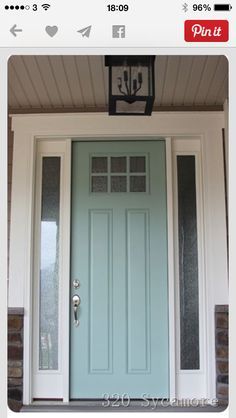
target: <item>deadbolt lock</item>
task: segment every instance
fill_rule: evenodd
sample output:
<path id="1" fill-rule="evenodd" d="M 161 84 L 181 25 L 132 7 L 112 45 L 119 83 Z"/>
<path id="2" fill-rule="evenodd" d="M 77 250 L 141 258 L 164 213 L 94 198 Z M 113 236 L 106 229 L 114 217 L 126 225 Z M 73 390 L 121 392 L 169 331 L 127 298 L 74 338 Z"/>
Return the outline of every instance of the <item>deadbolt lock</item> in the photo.
<path id="1" fill-rule="evenodd" d="M 76 279 L 74 280 L 73 281 L 73 286 L 75 289 L 79 288 L 80 284 L 80 281 Z"/>

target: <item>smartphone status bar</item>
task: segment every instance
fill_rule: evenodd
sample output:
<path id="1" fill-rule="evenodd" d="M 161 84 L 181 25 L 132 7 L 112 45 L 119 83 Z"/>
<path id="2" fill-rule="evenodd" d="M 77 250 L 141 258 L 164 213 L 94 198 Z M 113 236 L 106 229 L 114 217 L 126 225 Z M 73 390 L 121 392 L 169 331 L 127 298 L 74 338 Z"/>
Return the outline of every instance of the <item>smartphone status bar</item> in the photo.
<path id="1" fill-rule="evenodd" d="M 136 0 L 114 3 L 102 0 L 86 1 L 81 4 L 76 0 L 72 0 L 63 4 L 59 2 L 33 2 L 24 3 L 19 1 L 14 3 L 5 1 L 0 7 L 0 46 L 43 47 L 69 47 L 81 47 L 85 46 L 94 47 L 174 47 L 194 46 L 198 43 L 208 46 L 216 43 L 220 46 L 236 46 L 236 32 L 235 28 L 236 8 L 229 3 L 198 3 L 166 1 L 161 3 L 151 0 L 147 2 Z"/>

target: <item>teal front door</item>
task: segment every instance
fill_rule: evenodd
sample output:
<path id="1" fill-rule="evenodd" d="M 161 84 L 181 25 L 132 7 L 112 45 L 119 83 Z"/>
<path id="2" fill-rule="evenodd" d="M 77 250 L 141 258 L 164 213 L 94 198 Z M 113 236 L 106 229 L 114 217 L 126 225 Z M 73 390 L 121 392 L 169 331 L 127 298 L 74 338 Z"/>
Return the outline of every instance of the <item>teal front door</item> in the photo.
<path id="1" fill-rule="evenodd" d="M 74 142 L 72 152 L 72 209 L 71 302 L 71 345 L 70 368 L 70 399 L 93 398 L 126 394 L 131 398 L 140 398 L 145 394 L 150 397 L 169 398 L 168 341 L 168 283 L 167 260 L 167 225 L 165 141 L 161 139 L 154 141 L 134 141 L 126 140 L 118 141 Z"/>

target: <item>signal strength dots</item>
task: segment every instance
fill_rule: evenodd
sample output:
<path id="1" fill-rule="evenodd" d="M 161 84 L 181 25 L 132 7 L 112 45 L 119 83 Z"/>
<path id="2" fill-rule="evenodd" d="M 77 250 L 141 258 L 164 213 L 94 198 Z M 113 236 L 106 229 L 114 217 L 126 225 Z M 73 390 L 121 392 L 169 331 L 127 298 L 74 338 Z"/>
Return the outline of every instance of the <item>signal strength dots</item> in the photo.
<path id="1" fill-rule="evenodd" d="M 41 5 L 44 10 L 46 11 L 51 7 L 50 4 L 43 4 Z"/>

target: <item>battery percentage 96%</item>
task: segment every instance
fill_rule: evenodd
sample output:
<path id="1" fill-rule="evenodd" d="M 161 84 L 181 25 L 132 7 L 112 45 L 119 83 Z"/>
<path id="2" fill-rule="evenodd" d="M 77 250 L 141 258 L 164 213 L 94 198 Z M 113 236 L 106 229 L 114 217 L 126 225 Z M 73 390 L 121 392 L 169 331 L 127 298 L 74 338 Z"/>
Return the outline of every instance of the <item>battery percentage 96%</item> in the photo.
<path id="1" fill-rule="evenodd" d="M 193 7 L 193 11 L 195 12 L 199 11 L 199 12 L 203 11 L 206 12 L 210 12 L 212 10 L 210 4 L 194 4 Z"/>

